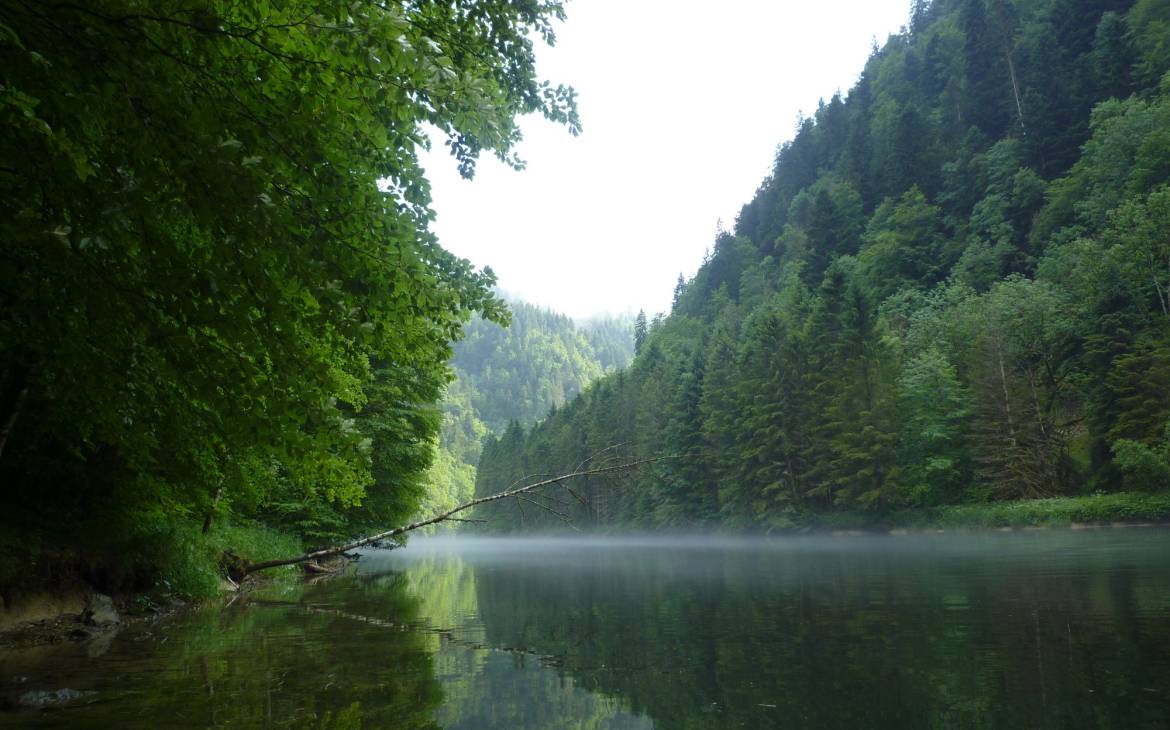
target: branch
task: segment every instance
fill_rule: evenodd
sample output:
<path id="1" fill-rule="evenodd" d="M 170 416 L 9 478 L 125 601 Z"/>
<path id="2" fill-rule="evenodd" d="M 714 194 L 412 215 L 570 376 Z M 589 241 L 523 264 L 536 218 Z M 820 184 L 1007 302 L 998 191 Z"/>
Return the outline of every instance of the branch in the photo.
<path id="1" fill-rule="evenodd" d="M 390 539 L 427 526 L 455 520 L 454 515 L 479 505 L 508 498 L 527 499 L 524 495 L 547 486 L 559 484 L 571 479 L 590 476 L 599 476 L 630 470 L 666 457 L 659 457 L 614 465 L 574 471 L 563 475 L 548 478 L 519 487 L 469 501 L 434 516 L 341 545 L 309 552 L 292 558 L 264 561 L 245 566 L 242 574 L 247 575 L 266 569 L 300 563 L 340 554 L 378 541 Z"/>

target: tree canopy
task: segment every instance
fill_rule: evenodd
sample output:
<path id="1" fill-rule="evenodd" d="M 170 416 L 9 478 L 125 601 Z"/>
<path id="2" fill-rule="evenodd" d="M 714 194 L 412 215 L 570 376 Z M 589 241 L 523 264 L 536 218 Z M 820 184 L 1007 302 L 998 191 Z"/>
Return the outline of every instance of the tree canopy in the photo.
<path id="1" fill-rule="evenodd" d="M 348 533 L 364 522 L 412 511 L 440 421 L 435 403 L 449 377 L 450 344 L 473 313 L 503 324 L 508 311 L 491 289 L 495 277 L 444 251 L 430 232 L 429 188 L 417 157 L 431 137 L 444 141 L 461 173 L 470 177 L 484 151 L 519 168 L 517 115 L 536 113 L 579 131 L 573 90 L 541 80 L 534 69 L 533 42 L 554 42 L 553 23 L 564 16 L 560 1 L 461 0 L 447 3 L 263 2 L 100 0 L 84 3 L 13 0 L 0 4 L 0 176 L 0 462 L 10 515 L 35 514 L 50 504 L 59 523 L 107 512 L 120 517 L 180 517 L 230 509 L 286 521 L 308 536 Z"/>

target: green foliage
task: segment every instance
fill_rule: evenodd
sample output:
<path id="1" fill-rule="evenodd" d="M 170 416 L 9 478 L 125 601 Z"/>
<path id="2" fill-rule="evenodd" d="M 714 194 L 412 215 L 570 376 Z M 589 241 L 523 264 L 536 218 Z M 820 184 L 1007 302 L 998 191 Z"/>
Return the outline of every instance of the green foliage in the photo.
<path id="1" fill-rule="evenodd" d="M 220 593 L 223 574 L 232 572 L 242 564 L 289 557 L 304 552 L 301 541 L 287 532 L 257 523 L 223 521 L 214 525 L 206 535 L 188 525 L 177 524 L 159 532 L 151 548 L 158 551 L 158 581 L 155 589 L 165 597 L 206 598 Z"/>
<path id="2" fill-rule="evenodd" d="M 898 381 L 899 407 L 903 424 L 900 461 L 906 465 L 905 481 L 906 499 L 910 504 L 927 505 L 952 502 L 961 496 L 963 487 L 971 481 L 971 470 L 969 448 L 968 422 L 971 411 L 971 395 L 959 380 L 957 371 L 938 349 L 930 349 L 916 355 L 905 363 Z"/>
<path id="3" fill-rule="evenodd" d="M 560 3 L 477 2 L 473 8 L 443 4 L 259 3 L 102 1 L 84 3 L 9 3 L 0 8 L 0 191 L 0 422 L 5 423 L 0 470 L 7 514 L 52 509 L 62 521 L 83 520 L 108 509 L 170 524 L 238 514 L 284 526 L 316 545 L 413 512 L 441 419 L 434 405 L 449 377 L 450 346 L 473 313 L 503 324 L 507 311 L 491 289 L 495 277 L 444 251 L 427 228 L 433 215 L 418 152 L 429 144 L 423 128 L 435 129 L 467 177 L 482 151 L 519 167 L 517 114 L 537 113 L 578 132 L 573 91 L 537 79 L 533 43 L 553 41 L 552 23 L 564 15 Z"/>
<path id="4" fill-rule="evenodd" d="M 981 505 L 968 505 L 947 507 L 932 513 L 920 515 L 915 518 L 921 526 L 965 528 L 1022 527 L 1033 526 L 1066 526 L 1074 524 L 1104 524 L 1118 522 L 1160 522 L 1170 519 L 1170 494 L 1156 494 L 1116 493 L 1053 498 Z M 911 519 L 907 526 L 912 526 L 916 523 Z"/>
<path id="5" fill-rule="evenodd" d="M 1170 487 L 1170 421 L 1168 421 L 1164 435 L 1160 442 L 1152 446 L 1142 442 L 1128 439 L 1121 439 L 1114 443 L 1113 449 L 1118 466 L 1130 477 L 1135 485 L 1148 489 L 1162 490 Z"/>
<path id="6" fill-rule="evenodd" d="M 928 204 L 922 192 L 916 187 L 908 191 L 896 201 L 890 198 L 880 205 L 869 221 L 859 257 L 869 288 L 880 302 L 896 291 L 909 287 L 929 286 L 937 281 L 947 265 L 942 257 L 944 240 L 940 210 Z"/>
<path id="7" fill-rule="evenodd" d="M 639 354 L 646 340 L 648 332 L 646 316 L 644 310 L 639 310 L 638 314 L 635 320 L 634 331 L 634 344 L 635 354 Z"/>
<path id="8" fill-rule="evenodd" d="M 510 302 L 511 324 L 507 328 L 475 318 L 466 328 L 466 337 L 455 345 L 452 363 L 457 379 L 448 386 L 443 404 L 443 424 L 437 444 L 423 445 L 435 449 L 435 461 L 425 476 L 427 487 L 417 513 L 429 516 L 475 497 L 478 464 L 484 439 L 493 433 L 500 434 L 513 423 L 526 427 L 560 408 L 606 372 L 626 367 L 634 356 L 630 317 L 599 317 L 578 326 L 569 318 L 520 301 Z M 492 491 L 502 490 L 509 483 L 490 481 Z"/>
<path id="9" fill-rule="evenodd" d="M 628 322 L 620 319 L 605 319 L 580 327 L 567 317 L 523 302 L 511 302 L 511 325 L 505 328 L 493 322 L 475 319 L 467 326 L 463 340 L 455 346 L 452 365 L 460 382 L 467 388 L 477 416 L 493 431 L 500 432 L 512 419 L 529 425 L 571 399 L 588 383 L 603 375 L 606 371 L 626 366 L 633 355 Z"/>
<path id="10" fill-rule="evenodd" d="M 428 189 L 416 159 L 427 123 L 440 131 L 465 175 L 485 150 L 515 165 L 516 114 L 535 112 L 578 130 L 572 91 L 536 79 L 531 39 L 550 41 L 561 3 L 385 6 L 180 4 L 158 11 L 133 0 L 109 0 L 85 6 L 51 3 L 5 7 L 0 25 L 0 142 L 8 160 L 1 169 L 0 423 L 17 425 L 3 445 L 0 477 L 21 487 L 5 499 L 10 523 L 55 509 L 69 525 L 112 514 L 123 524 L 187 525 L 256 518 L 316 544 L 505 486 L 530 474 L 568 470 L 613 445 L 613 458 L 669 457 L 619 483 L 594 479 L 556 503 L 579 524 L 787 526 L 811 511 L 885 515 L 904 507 L 1055 496 L 1155 484 L 1170 378 L 1170 71 L 1163 4 L 1139 0 L 952 0 L 916 5 L 910 26 L 873 52 L 854 87 L 803 119 L 731 232 L 720 229 L 699 272 L 677 284 L 671 313 L 577 328 L 565 318 L 516 304 L 510 329 L 491 276 L 444 252 L 429 233 Z M 494 507 L 503 526 L 559 527 L 553 514 L 518 503 Z"/>
<path id="11" fill-rule="evenodd" d="M 570 467 L 607 445 L 620 444 L 627 457 L 670 457 L 615 487 L 589 484 L 569 511 L 579 525 L 668 526 L 684 521 L 753 528 L 785 527 L 837 513 L 878 521 L 910 507 L 931 512 L 969 503 L 1057 497 L 1138 487 L 1163 489 L 1161 431 L 1170 413 L 1170 259 L 1165 231 L 1170 228 L 1170 58 L 1164 54 L 1165 4 L 1119 0 L 943 0 L 916 5 L 911 27 L 874 51 L 850 94 L 822 102 L 778 151 L 772 172 L 741 212 L 733 232 L 721 231 L 696 276 L 678 288 L 671 316 L 646 330 L 631 368 L 608 376 L 527 432 L 513 431 L 484 451 L 480 471 L 502 480 Z M 1019 520 L 1041 519 L 1052 504 L 1062 520 L 1081 513 L 1061 502 L 1028 502 Z M 557 527 L 552 521 L 528 515 L 526 526 Z"/>

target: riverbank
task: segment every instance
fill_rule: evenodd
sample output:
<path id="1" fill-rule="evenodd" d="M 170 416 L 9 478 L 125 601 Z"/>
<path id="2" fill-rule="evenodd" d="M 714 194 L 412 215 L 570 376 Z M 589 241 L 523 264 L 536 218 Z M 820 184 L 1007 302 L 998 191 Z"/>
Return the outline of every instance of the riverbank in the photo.
<path id="1" fill-rule="evenodd" d="M 75 627 L 87 595 L 110 594 L 121 613 L 146 617 L 173 606 L 209 599 L 235 588 L 226 578 L 235 562 L 253 562 L 299 554 L 304 548 L 297 538 L 264 525 L 221 522 L 205 535 L 195 529 L 159 530 L 150 550 L 119 553 L 108 544 L 86 556 L 78 546 L 36 553 L 14 551 L 11 542 L 3 552 L 7 580 L 0 584 L 0 643 L 64 640 Z M 1129 524 L 1170 523 L 1170 494 L 1133 492 L 897 510 L 884 513 L 803 513 L 769 530 L 770 534 L 853 531 L 878 532 L 1051 528 Z M 302 573 L 295 566 L 265 572 L 265 580 Z M 32 566 L 21 574 L 21 566 Z"/>
<path id="2" fill-rule="evenodd" d="M 239 589 L 228 577 L 236 564 L 286 557 L 304 552 L 300 539 L 264 525 L 222 521 L 205 534 L 196 526 L 158 525 L 138 533 L 99 532 L 97 527 L 57 531 L 58 538 L 49 544 L 19 530 L 7 530 L 0 541 L 0 648 L 88 640 L 90 631 L 83 616 L 95 596 L 106 597 L 122 620 L 148 619 Z M 266 580 L 298 572 L 291 569 L 269 571 Z"/>
<path id="3" fill-rule="evenodd" d="M 1046 527 L 1050 528 L 1170 522 L 1170 494 L 1123 492 L 1066 497 L 896 510 L 882 514 L 854 513 L 810 514 L 794 520 L 793 529 L 801 531 L 863 530 L 868 531 L 919 530 L 965 530 Z"/>

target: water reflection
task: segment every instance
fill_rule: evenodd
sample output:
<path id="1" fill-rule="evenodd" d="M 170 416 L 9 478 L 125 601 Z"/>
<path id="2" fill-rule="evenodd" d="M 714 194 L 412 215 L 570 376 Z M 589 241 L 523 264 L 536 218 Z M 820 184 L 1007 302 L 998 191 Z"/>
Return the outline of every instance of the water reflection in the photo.
<path id="1" fill-rule="evenodd" d="M 486 644 L 550 656 L 559 673 L 596 694 L 620 699 L 661 728 L 740 727 L 1167 727 L 1170 721 L 1170 532 L 1161 530 L 1113 530 L 1087 533 L 1044 532 L 966 536 L 789 540 L 770 544 L 731 541 L 588 544 L 570 541 L 505 543 L 468 541 L 419 545 L 385 560 L 409 572 L 459 557 L 462 572 L 473 568 L 478 613 Z"/>
<path id="2" fill-rule="evenodd" d="M 93 694 L 64 709 L 0 713 L 0 724 L 61 727 L 530 728 L 925 727 L 1166 727 L 1170 719 L 1170 530 L 1111 530 L 901 538 L 792 539 L 768 543 L 744 541 L 414 541 L 407 550 L 365 556 L 355 575 L 265 592 L 176 620 L 128 629 L 95 658 L 75 644 L 33 656 L 0 656 L 0 694 L 66 687 Z"/>
<path id="3" fill-rule="evenodd" d="M 59 709 L 0 714 L 0 723 L 56 727 L 150 727 L 267 726 L 345 730 L 363 727 L 438 728 L 432 717 L 442 698 L 426 636 L 406 627 L 418 619 L 418 603 L 405 588 L 404 578 L 390 579 L 376 593 L 347 586 L 306 586 L 273 593 L 255 601 L 238 601 L 228 608 L 213 608 L 150 626 L 134 626 L 121 633 L 102 656 L 86 659 L 84 647 L 72 645 L 4 657 L 0 670 L 8 697 L 25 690 L 67 687 L 86 693 L 84 700 Z M 367 598 L 353 609 L 383 619 L 382 625 L 355 620 L 341 607 L 357 596 Z"/>

